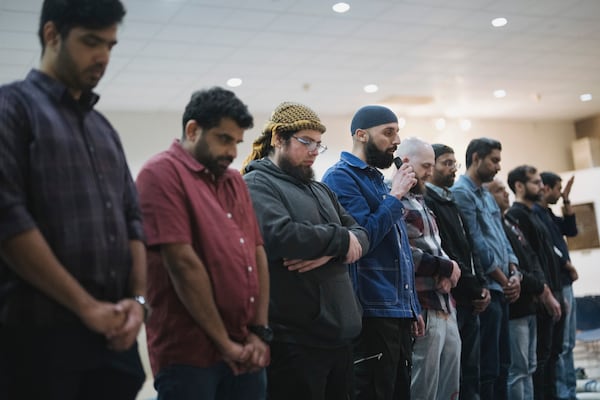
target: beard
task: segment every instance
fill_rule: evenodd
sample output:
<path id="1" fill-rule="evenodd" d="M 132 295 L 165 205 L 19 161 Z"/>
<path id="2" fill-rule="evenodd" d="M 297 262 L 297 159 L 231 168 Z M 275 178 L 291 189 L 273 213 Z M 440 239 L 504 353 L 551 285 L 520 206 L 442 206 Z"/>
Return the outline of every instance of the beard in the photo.
<path id="1" fill-rule="evenodd" d="M 282 155 L 278 161 L 279 167 L 282 171 L 305 184 L 309 184 L 314 178 L 314 172 L 311 166 L 294 165 L 290 162 L 288 158 Z"/>
<path id="2" fill-rule="evenodd" d="M 366 163 L 370 166 L 381 169 L 386 169 L 390 167 L 393 161 L 394 155 L 387 152 L 382 151 L 377 148 L 370 138 L 368 139 L 365 149 Z"/>
<path id="3" fill-rule="evenodd" d="M 524 195 L 524 199 L 525 199 L 532 202 L 539 202 L 541 199 L 541 193 L 535 193 L 527 191 L 526 191 Z"/>
<path id="4" fill-rule="evenodd" d="M 455 180 L 455 175 L 456 174 L 452 173 L 448 175 L 444 175 L 434 170 L 432 182 L 435 182 L 436 186 L 442 187 L 445 188 L 450 188 L 453 184 Z"/>
<path id="5" fill-rule="evenodd" d="M 426 191 L 425 181 L 419 178 L 417 178 L 417 181 L 415 185 L 410 188 L 410 192 L 414 194 L 424 194 Z"/>
<path id="6" fill-rule="evenodd" d="M 225 173 L 229 166 L 233 161 L 233 157 L 227 156 L 222 156 L 214 157 L 208 149 L 208 145 L 205 140 L 203 132 L 202 137 L 198 142 L 194 149 L 194 158 L 206 167 L 215 177 L 219 177 Z"/>
<path id="7" fill-rule="evenodd" d="M 57 56 L 55 72 L 60 81 L 64 83 L 68 88 L 82 91 L 83 92 L 88 92 L 96 87 L 104 73 L 106 67 L 101 64 L 95 64 L 84 69 L 85 70 L 80 70 L 64 42 L 62 42 Z M 98 78 L 95 77 L 99 74 Z"/>
<path id="8" fill-rule="evenodd" d="M 492 182 L 495 176 L 496 176 L 496 172 L 495 172 L 488 170 L 484 170 L 480 167 L 477 171 L 478 175 L 479 178 L 482 183 Z"/>

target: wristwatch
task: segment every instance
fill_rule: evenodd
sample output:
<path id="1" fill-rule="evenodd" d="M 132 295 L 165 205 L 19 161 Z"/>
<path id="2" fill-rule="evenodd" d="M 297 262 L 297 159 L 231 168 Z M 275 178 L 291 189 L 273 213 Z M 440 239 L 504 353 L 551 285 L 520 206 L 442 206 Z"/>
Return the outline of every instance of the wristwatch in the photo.
<path id="1" fill-rule="evenodd" d="M 142 306 L 144 311 L 144 322 L 146 322 L 150 314 L 151 310 L 144 296 L 140 295 L 137 295 L 132 297 L 132 299 Z"/>
<path id="2" fill-rule="evenodd" d="M 272 330 L 269 326 L 265 325 L 249 325 L 247 329 L 258 337 L 264 342 L 268 344 L 273 340 L 274 335 Z"/>

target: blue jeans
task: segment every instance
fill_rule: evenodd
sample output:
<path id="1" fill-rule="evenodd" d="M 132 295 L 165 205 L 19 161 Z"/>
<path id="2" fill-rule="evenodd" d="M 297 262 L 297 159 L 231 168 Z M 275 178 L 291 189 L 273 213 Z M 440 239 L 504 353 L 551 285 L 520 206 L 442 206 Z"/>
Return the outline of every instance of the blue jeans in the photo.
<path id="1" fill-rule="evenodd" d="M 458 305 L 457 308 L 457 321 L 462 343 L 461 356 L 461 376 L 460 393 L 459 398 L 462 400 L 480 400 L 479 392 L 480 380 L 480 325 L 479 316 L 473 313 L 473 306 Z"/>
<path id="2" fill-rule="evenodd" d="M 561 353 L 557 362 L 556 382 L 558 399 L 565 400 L 576 400 L 576 381 L 573 355 L 573 351 L 575 344 L 576 322 L 576 305 L 572 285 L 568 285 L 563 287 L 562 291 L 566 309 L 565 318 L 564 334 Z"/>
<path id="3" fill-rule="evenodd" d="M 249 373 L 235 376 L 227 365 L 223 361 L 210 367 L 202 368 L 183 365 L 171 365 L 161 370 L 155 378 L 154 386 L 158 393 L 158 400 L 264 400 L 266 396 L 266 373 L 264 369 L 254 373 Z"/>
<path id="4" fill-rule="evenodd" d="M 537 341 L 536 314 L 510 320 L 510 334 L 511 362 L 508 377 L 508 400 L 534 400 L 533 381 L 533 373 L 535 372 L 537 363 L 536 351 Z"/>
<path id="5" fill-rule="evenodd" d="M 480 395 L 481 399 L 490 400 L 503 400 L 507 398 L 507 383 L 508 371 L 510 364 L 510 343 L 509 320 L 509 309 L 502 292 L 491 290 L 491 301 L 487 308 L 480 315 L 480 339 L 481 349 L 480 380 L 481 384 L 480 389 Z"/>

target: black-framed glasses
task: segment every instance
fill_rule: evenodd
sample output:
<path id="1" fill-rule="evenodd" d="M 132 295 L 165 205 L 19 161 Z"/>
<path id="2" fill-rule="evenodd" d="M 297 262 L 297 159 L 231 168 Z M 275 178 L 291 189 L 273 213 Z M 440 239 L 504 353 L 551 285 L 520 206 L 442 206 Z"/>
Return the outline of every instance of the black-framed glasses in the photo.
<path id="1" fill-rule="evenodd" d="M 308 151 L 310 152 L 314 152 L 315 150 L 320 154 L 324 153 L 327 149 L 327 147 L 317 142 L 310 139 L 303 138 L 293 135 L 291 136 L 297 140 L 297 141 L 306 146 Z"/>

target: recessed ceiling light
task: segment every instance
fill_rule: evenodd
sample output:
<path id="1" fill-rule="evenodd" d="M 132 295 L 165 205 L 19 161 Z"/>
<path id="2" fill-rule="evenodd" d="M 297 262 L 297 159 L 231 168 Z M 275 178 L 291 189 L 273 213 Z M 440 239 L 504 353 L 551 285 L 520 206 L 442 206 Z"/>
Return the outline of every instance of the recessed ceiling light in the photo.
<path id="1" fill-rule="evenodd" d="M 587 102 L 592 100 L 592 94 L 588 93 L 587 93 L 580 95 L 580 100 L 583 102 Z"/>
<path id="2" fill-rule="evenodd" d="M 242 79 L 238 78 L 231 78 L 227 80 L 226 84 L 230 87 L 239 87 L 241 84 L 242 86 Z"/>
<path id="3" fill-rule="evenodd" d="M 367 93 L 374 93 L 378 91 L 379 89 L 377 85 L 373 84 L 369 84 L 365 86 L 364 86 L 363 90 Z"/>
<path id="4" fill-rule="evenodd" d="M 444 118 L 439 118 L 435 120 L 434 124 L 436 128 L 436 129 L 440 131 L 445 129 L 446 125 L 446 122 Z"/>
<path id="5" fill-rule="evenodd" d="M 506 18 L 502 17 L 497 17 L 499 18 L 494 18 L 491 22 L 492 26 L 497 28 L 505 26 L 507 23 L 508 22 Z"/>
<path id="6" fill-rule="evenodd" d="M 493 93 L 494 97 L 498 98 L 502 98 L 506 96 L 507 94 L 505 90 L 501 89 L 497 90 L 496 89 Z"/>
<path id="7" fill-rule="evenodd" d="M 460 124 L 461 129 L 464 131 L 468 131 L 471 129 L 472 125 L 471 120 L 467 119 L 462 119 L 459 124 Z"/>
<path id="8" fill-rule="evenodd" d="M 337 12 L 338 13 L 344 13 L 350 10 L 350 6 L 348 3 L 342 2 L 340 2 L 335 4 L 332 7 L 333 11 Z"/>

